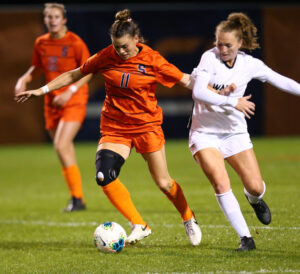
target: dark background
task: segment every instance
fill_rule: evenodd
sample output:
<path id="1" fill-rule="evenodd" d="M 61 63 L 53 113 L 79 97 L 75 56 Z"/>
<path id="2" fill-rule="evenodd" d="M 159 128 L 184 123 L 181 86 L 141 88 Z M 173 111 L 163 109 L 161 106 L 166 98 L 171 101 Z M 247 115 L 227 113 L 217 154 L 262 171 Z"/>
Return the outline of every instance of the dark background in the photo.
<path id="1" fill-rule="evenodd" d="M 145 2 L 141 3 L 116 1 L 89 2 L 74 4 L 64 0 L 67 10 L 68 28 L 79 35 L 86 42 L 92 55 L 110 44 L 109 29 L 114 19 L 114 13 L 125 8 L 131 9 L 133 21 L 137 22 L 148 45 L 157 50 L 169 61 L 179 67 L 183 72 L 190 73 L 198 64 L 202 53 L 213 46 L 215 26 L 232 12 L 244 12 L 250 17 L 258 29 L 259 41 L 261 48 L 250 53 L 254 56 L 261 59 L 274 70 L 299 82 L 299 45 L 300 5 L 290 1 L 282 5 L 275 2 L 264 1 L 259 4 L 251 3 L 244 3 L 204 2 L 200 3 L 192 2 Z M 34 39 L 46 31 L 42 16 L 43 4 L 32 1 L 25 4 L 21 1 L 2 1 L 0 7 L 0 48 L 3 64 L 0 72 L 3 79 L 0 97 L 1 107 L 0 118 L 1 126 L 0 143 L 12 143 L 41 142 L 49 140 L 43 128 L 42 105 L 42 98 L 37 98 L 19 106 L 12 100 L 13 88 L 19 76 L 23 74 L 30 65 Z M 267 84 L 263 84 L 258 81 L 252 81 L 247 88 L 247 94 L 252 93 L 252 99 L 256 104 L 256 111 L 255 116 L 248 120 L 249 131 L 252 136 L 300 135 L 300 125 L 295 117 L 299 116 L 300 102 L 299 98 L 279 91 Z M 186 126 L 191 110 L 192 101 L 189 91 L 177 85 L 171 89 L 166 88 L 159 85 L 157 91 L 158 100 L 164 111 L 164 119 L 163 128 L 167 138 L 185 138 L 189 135 Z M 88 114 L 81 130 L 77 136 L 77 140 L 97 140 L 99 136 L 99 113 L 105 94 L 103 87 L 103 79 L 101 75 L 97 75 L 90 83 L 91 96 L 89 101 Z M 35 88 L 44 84 L 42 78 L 31 83 L 30 88 Z"/>

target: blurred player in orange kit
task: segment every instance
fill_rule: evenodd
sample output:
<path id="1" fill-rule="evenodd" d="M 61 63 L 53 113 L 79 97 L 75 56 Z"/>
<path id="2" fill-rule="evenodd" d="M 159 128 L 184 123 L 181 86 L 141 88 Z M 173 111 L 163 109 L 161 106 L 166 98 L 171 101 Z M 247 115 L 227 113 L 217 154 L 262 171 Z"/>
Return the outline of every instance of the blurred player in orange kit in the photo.
<path id="1" fill-rule="evenodd" d="M 92 75 L 88 75 L 77 82 L 48 94 L 44 98 L 44 107 L 45 127 L 49 133 L 53 141 L 55 149 L 60 160 L 64 177 L 69 189 L 71 197 L 68 205 L 63 211 L 70 212 L 85 209 L 80 171 L 77 165 L 73 141 L 81 126 L 85 117 L 88 98 L 88 87 L 87 83 Z M 26 85 L 44 72 L 47 83 L 54 79 L 61 74 L 65 72 L 76 68 L 82 64 L 90 56 L 89 51 L 86 45 L 79 36 L 67 29 L 66 24 L 66 11 L 64 5 L 56 3 L 46 3 L 44 10 L 44 22 L 49 32 L 38 37 L 35 42 L 32 61 L 32 66 L 28 69 L 26 73 L 19 78 L 15 87 L 15 95 L 26 90 Z"/>
<path id="2" fill-rule="evenodd" d="M 137 25 L 130 16 L 130 11 L 126 9 L 116 13 L 115 20 L 110 29 L 112 44 L 91 57 L 79 68 L 65 73 L 41 88 L 21 93 L 16 99 L 19 102 L 24 102 L 32 95 L 39 96 L 74 82 L 91 73 L 95 74 L 100 71 L 104 75 L 106 94 L 101 117 L 101 134 L 96 155 L 96 181 L 116 209 L 132 223 L 132 231 L 125 242 L 133 244 L 151 234 L 151 229 L 137 211 L 126 188 L 118 178 L 121 167 L 129 156 L 132 148 L 135 147 L 136 151 L 142 155 L 156 184 L 173 204 L 180 214 L 190 243 L 195 246 L 200 244 L 202 235 L 193 213 L 188 205 L 183 192 L 179 184 L 171 178 L 168 171 L 165 153 L 165 138 L 161 127 L 162 121 L 162 110 L 157 104 L 155 93 L 157 82 L 171 88 L 176 82 L 191 89 L 191 82 L 190 75 L 182 72 L 176 67 L 163 58 L 158 52 L 145 45 Z M 241 99 L 246 107 L 249 102 L 245 99 Z M 215 96 L 226 97 L 210 92 Z"/>

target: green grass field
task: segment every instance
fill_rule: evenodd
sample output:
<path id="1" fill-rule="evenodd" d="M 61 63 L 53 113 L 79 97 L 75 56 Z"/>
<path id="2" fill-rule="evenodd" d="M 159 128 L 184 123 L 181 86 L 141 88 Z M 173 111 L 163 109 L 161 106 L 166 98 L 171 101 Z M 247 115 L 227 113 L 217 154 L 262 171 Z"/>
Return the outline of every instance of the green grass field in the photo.
<path id="1" fill-rule="evenodd" d="M 85 196 L 88 209 L 84 212 L 62 213 L 61 209 L 67 205 L 68 194 L 56 155 L 51 145 L 13 146 L 0 146 L 0 273 L 175 273 L 300 273 L 300 138 L 281 138 L 267 139 L 253 138 L 254 147 L 267 188 L 265 199 L 271 208 L 273 220 L 270 226 L 263 226 L 256 218 L 252 209 L 244 197 L 242 184 L 237 176 L 228 168 L 232 181 L 232 186 L 258 248 L 254 251 L 241 253 L 235 251 L 240 240 L 223 215 L 214 196 L 212 188 L 200 169 L 194 162 L 187 147 L 187 140 L 179 141 L 167 140 L 166 150 L 170 175 L 181 184 L 190 206 L 194 211 L 202 230 L 203 236 L 200 246 L 192 247 L 189 243 L 178 213 L 154 184 L 141 157 L 133 151 L 129 159 L 122 168 L 120 178 L 128 188 L 139 211 L 152 228 L 152 235 L 135 246 L 126 246 L 120 254 L 104 254 L 97 251 L 93 244 L 93 233 L 97 225 L 105 221 L 114 221 L 120 223 L 129 235 L 130 229 L 128 222 L 114 209 L 95 182 L 94 177 L 95 172 L 94 163 L 96 143 L 76 143 L 77 156 L 83 179 Z"/>

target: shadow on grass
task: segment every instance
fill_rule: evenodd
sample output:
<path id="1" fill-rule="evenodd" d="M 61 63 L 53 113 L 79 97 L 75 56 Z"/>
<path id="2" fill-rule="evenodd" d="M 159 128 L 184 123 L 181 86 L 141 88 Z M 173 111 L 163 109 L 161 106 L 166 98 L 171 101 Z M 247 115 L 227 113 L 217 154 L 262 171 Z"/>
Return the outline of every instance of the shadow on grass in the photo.
<path id="1" fill-rule="evenodd" d="M 171 243 L 153 244 L 139 243 L 135 245 L 127 245 L 118 256 L 135 256 L 136 259 L 151 256 L 156 256 L 160 253 L 162 258 L 174 257 L 184 261 L 200 259 L 213 260 L 217 258 L 223 258 L 242 260 L 247 258 L 251 258 L 256 260 L 260 260 L 260 258 L 273 258 L 273 260 L 294 260 L 298 261 L 299 256 L 293 252 L 283 251 L 279 249 L 261 249 L 261 248 L 247 252 L 238 252 L 234 247 L 218 246 L 220 247 L 213 246 L 209 243 L 203 243 L 199 246 L 192 246 L 189 244 Z M 63 241 L 65 242 L 53 241 L 49 242 L 45 241 L 27 242 L 3 241 L 0 244 L 0 252 L 7 250 L 19 252 L 25 251 L 38 252 L 42 251 L 47 252 L 60 252 L 65 251 L 70 252 L 73 254 L 88 254 L 92 256 L 100 252 L 94 246 L 92 241 L 90 242 L 83 241 L 79 242 Z"/>

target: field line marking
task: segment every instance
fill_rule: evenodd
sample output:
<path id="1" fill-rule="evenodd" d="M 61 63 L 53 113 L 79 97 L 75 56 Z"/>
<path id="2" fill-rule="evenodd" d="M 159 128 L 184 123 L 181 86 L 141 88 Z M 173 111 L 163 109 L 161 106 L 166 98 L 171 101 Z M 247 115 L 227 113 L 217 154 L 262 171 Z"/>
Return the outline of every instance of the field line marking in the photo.
<path id="1" fill-rule="evenodd" d="M 52 226 L 65 227 L 69 227 L 90 226 L 96 226 L 100 224 L 99 222 L 56 222 L 52 221 L 34 220 L 24 220 L 13 219 L 9 220 L 0 220 L 0 224 L 4 224 L 11 225 L 9 224 L 30 225 Z M 249 226 L 249 228 L 255 229 L 276 230 L 300 230 L 300 227 L 285 227 L 263 226 Z M 201 228 L 213 228 L 218 229 L 229 228 L 232 226 L 226 225 L 200 225 Z M 160 223 L 162 224 L 149 223 L 150 226 L 160 226 L 171 227 L 169 228 L 181 226 L 183 225 L 179 223 L 178 224 L 174 224 Z"/>

